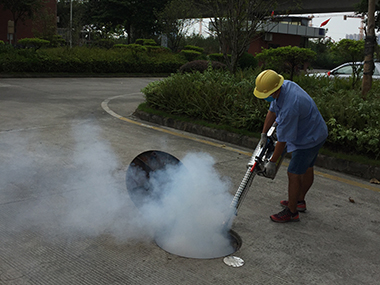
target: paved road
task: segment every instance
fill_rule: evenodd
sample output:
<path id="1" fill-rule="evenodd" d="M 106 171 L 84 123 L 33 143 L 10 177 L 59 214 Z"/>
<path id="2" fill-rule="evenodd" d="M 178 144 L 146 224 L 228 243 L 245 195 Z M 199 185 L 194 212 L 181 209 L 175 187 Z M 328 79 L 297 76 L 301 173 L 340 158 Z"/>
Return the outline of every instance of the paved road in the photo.
<path id="1" fill-rule="evenodd" d="M 299 223 L 277 224 L 270 221 L 268 216 L 280 210 L 279 201 L 286 197 L 286 168 L 282 167 L 275 180 L 256 177 L 232 227 L 242 240 L 241 247 L 233 255 L 244 259 L 244 266 L 237 268 L 227 266 L 223 261 L 223 256 L 211 259 L 187 258 L 166 252 L 155 243 L 155 227 L 165 220 L 173 219 L 189 208 L 189 201 L 194 200 L 192 206 L 201 215 L 189 231 L 205 234 L 197 225 L 211 225 L 218 217 L 217 203 L 221 204 L 235 192 L 244 174 L 250 150 L 196 136 L 135 121 L 131 115 L 143 98 L 140 90 L 155 78 L 57 78 L 53 79 L 0 79 L 0 284 L 329 284 L 378 284 L 380 277 L 380 250 L 379 246 L 380 226 L 380 187 L 359 179 L 318 168 L 314 186 L 307 199 L 308 211 L 302 215 Z M 165 213 L 156 208 L 147 221 L 130 200 L 125 185 L 125 172 L 129 164 L 138 154 L 153 149 L 168 152 L 184 162 L 197 176 L 178 186 L 178 192 L 186 188 L 184 199 L 177 199 Z M 199 247 L 211 248 L 216 242 L 209 243 L 209 237 L 205 235 Z M 180 220 L 185 232 L 190 222 Z"/>

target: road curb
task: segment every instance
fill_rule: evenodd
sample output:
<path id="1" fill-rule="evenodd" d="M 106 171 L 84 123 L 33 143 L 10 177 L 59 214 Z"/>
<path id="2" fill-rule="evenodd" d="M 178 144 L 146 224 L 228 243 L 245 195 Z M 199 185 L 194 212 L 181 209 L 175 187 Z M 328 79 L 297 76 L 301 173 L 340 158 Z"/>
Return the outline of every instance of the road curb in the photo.
<path id="1" fill-rule="evenodd" d="M 215 139 L 247 148 L 254 149 L 258 142 L 259 139 L 233 133 L 223 130 L 219 130 L 199 125 L 194 124 L 190 122 L 184 122 L 161 116 L 147 113 L 140 110 L 136 110 L 133 115 L 141 120 L 149 122 L 171 128 Z M 331 157 L 325 155 L 319 154 L 316 162 L 316 166 L 366 179 L 370 179 L 375 178 L 380 180 L 380 167 L 368 165 Z"/>

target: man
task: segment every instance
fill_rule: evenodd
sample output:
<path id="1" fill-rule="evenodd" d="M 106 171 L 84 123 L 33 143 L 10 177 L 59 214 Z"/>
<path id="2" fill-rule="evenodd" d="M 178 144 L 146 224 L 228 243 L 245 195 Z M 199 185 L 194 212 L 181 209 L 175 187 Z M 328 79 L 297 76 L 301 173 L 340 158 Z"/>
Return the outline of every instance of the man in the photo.
<path id="1" fill-rule="evenodd" d="M 314 164 L 319 150 L 324 143 L 328 135 L 328 131 L 325 122 L 312 98 L 297 84 L 284 78 L 272 70 L 265 70 L 259 74 L 256 80 L 256 86 L 254 90 L 254 95 L 258 98 L 271 102 L 264 124 L 261 136 L 260 145 L 265 144 L 267 139 L 266 134 L 269 129 L 275 121 L 278 123 L 277 130 L 277 135 L 278 141 L 273 155 L 269 162 L 265 165 L 265 169 L 267 176 L 272 177 L 275 175 L 276 165 L 275 163 L 284 150 L 285 146 L 292 155 L 287 172 L 288 176 L 288 200 L 284 200 L 279 203 L 286 208 L 277 214 L 269 216 L 273 222 L 282 222 L 299 221 L 299 211 L 304 212 L 306 208 L 305 195 L 313 184 L 314 176 Z"/>

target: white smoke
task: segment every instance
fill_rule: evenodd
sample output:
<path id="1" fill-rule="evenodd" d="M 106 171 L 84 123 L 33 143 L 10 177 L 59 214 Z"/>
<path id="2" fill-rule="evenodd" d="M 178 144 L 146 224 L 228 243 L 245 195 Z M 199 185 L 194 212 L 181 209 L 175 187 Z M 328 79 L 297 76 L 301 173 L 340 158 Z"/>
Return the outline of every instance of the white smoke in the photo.
<path id="1" fill-rule="evenodd" d="M 40 231 L 47 236 L 63 236 L 71 239 L 109 234 L 122 241 L 155 240 L 162 248 L 179 255 L 203 258 L 226 255 L 232 252 L 227 228 L 223 227 L 223 223 L 230 214 L 229 206 L 233 197 L 227 192 L 231 184 L 219 175 L 213 166 L 215 162 L 210 155 L 203 153 L 194 153 L 186 155 L 181 164 L 157 171 L 152 175 L 149 182 L 152 188 L 160 188 L 162 195 L 159 200 L 148 202 L 138 209 L 130 199 L 124 183 L 126 166 L 122 166 L 109 143 L 101 137 L 101 129 L 95 125 L 74 126 L 70 135 L 73 139 L 72 145 L 64 148 L 42 142 L 37 146 L 32 138 L 8 134 L 9 145 L 16 139 L 18 143 L 12 145 L 12 152 L 5 152 L 7 140 L 3 140 L 3 144 L 0 149 L 1 161 L 1 172 L 0 188 L 10 203 L 19 203 L 8 221 L 12 229 Z M 54 154 L 59 154 L 65 163 L 57 163 Z"/>
<path id="2" fill-rule="evenodd" d="M 190 153 L 183 158 L 182 164 L 172 165 L 160 171 L 154 172 L 149 179 L 150 191 L 161 193 L 161 199 L 156 199 L 146 202 L 140 209 L 149 227 L 154 229 L 155 238 L 159 246 L 172 253 L 189 257 L 206 258 L 222 256 L 224 253 L 228 254 L 234 252 L 231 243 L 225 223 L 231 213 L 229 208 L 232 198 L 228 191 L 230 184 L 227 180 L 222 178 L 213 167 L 214 161 L 210 155 L 203 153 Z"/>

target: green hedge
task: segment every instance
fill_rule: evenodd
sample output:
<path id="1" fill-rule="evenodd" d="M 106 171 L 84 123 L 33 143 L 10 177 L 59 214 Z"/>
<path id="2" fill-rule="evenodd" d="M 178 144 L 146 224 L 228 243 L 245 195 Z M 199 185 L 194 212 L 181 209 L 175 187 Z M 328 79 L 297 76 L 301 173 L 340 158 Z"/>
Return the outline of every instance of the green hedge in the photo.
<path id="1" fill-rule="evenodd" d="M 239 58 L 238 62 L 238 66 L 242 69 L 252 68 L 256 68 L 258 66 L 258 62 L 256 58 L 252 55 L 247 52 L 246 52 Z M 222 63 L 226 64 L 226 62 L 223 54 L 219 53 L 208 54 L 208 58 L 213 61 L 218 61 Z M 231 55 L 228 55 L 228 57 L 231 57 Z"/>
<path id="2" fill-rule="evenodd" d="M 229 125 L 234 128 L 260 133 L 269 105 L 263 100 L 259 100 L 252 94 L 256 77 L 261 70 L 245 70 L 234 75 L 226 71 L 210 71 L 182 74 L 175 74 L 164 80 L 151 83 L 142 90 L 145 95 L 148 106 L 175 115 L 180 115 L 192 118 L 205 120 L 213 123 Z M 368 95 L 367 100 L 363 100 L 360 95 L 360 89 L 352 89 L 350 80 L 340 79 L 333 80 L 326 78 L 317 78 L 305 76 L 298 76 L 294 80 L 309 93 L 316 103 L 329 128 L 329 134 L 326 147 L 334 151 L 355 154 L 365 155 L 373 159 L 380 159 L 380 81 L 374 81 L 372 89 Z"/>
<path id="3" fill-rule="evenodd" d="M 152 53 L 131 51 L 129 46 L 126 48 L 114 48 L 107 50 L 100 48 L 77 47 L 70 49 L 62 47 L 52 49 L 28 50 L 22 50 L 12 49 L 5 52 L 0 52 L 0 72 L 25 72 L 52 73 L 57 72 L 80 73 L 172 73 L 177 71 L 186 61 L 181 56 L 166 52 L 162 53 Z"/>

